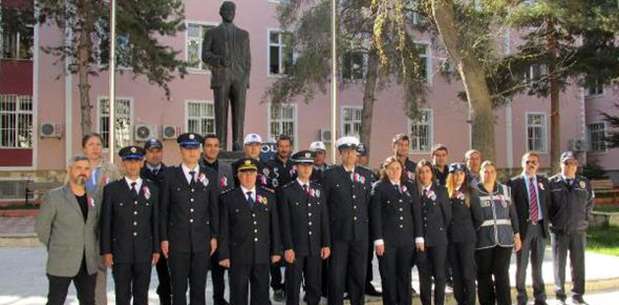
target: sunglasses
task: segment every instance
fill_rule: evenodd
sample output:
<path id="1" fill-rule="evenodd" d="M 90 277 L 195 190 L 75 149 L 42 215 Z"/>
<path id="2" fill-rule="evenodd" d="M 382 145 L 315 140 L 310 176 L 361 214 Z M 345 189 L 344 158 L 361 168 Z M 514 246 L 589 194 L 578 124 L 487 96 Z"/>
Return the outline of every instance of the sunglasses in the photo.
<path id="1" fill-rule="evenodd" d="M 527 164 L 537 165 L 538 163 L 537 161 L 531 160 L 527 160 L 526 163 Z"/>

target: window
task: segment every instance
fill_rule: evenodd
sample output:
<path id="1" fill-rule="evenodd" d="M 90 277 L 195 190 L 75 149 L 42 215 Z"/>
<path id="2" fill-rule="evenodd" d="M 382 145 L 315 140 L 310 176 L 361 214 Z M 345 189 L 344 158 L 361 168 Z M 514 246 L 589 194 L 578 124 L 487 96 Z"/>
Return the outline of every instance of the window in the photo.
<path id="1" fill-rule="evenodd" d="M 132 144 L 132 113 L 131 100 L 127 98 L 117 98 L 115 104 L 115 124 L 114 128 L 115 144 L 115 150 L 117 150 L 128 145 Z M 99 132 L 103 139 L 103 144 L 104 148 L 109 148 L 109 135 L 110 131 L 109 124 L 109 99 L 105 97 L 99 99 Z"/>
<path id="2" fill-rule="evenodd" d="M 358 80 L 363 79 L 366 71 L 367 54 L 365 52 L 357 51 L 352 51 L 344 54 L 342 62 L 342 75 L 343 79 L 350 80 Z"/>
<path id="3" fill-rule="evenodd" d="M 546 74 L 546 68 L 544 65 L 538 64 L 533 64 L 528 67 L 528 68 L 524 75 L 525 82 L 538 81 Z"/>
<path id="4" fill-rule="evenodd" d="M 606 136 L 607 138 L 606 129 L 606 124 L 602 122 L 600 123 L 594 123 L 589 125 L 588 128 L 591 152 L 607 152 Z"/>
<path id="5" fill-rule="evenodd" d="M 421 72 L 420 74 L 425 77 L 427 81 L 431 81 L 431 58 L 429 55 L 429 48 L 428 44 L 424 43 L 415 43 L 416 49 L 417 47 L 417 52 L 421 62 L 419 63 L 421 67 Z"/>
<path id="6" fill-rule="evenodd" d="M 587 85 L 586 91 L 588 96 L 592 96 L 603 95 L 604 93 L 604 87 L 602 83 L 598 80 L 594 80 L 588 87 Z"/>
<path id="7" fill-rule="evenodd" d="M 212 102 L 200 101 L 188 101 L 187 104 L 187 132 L 192 132 L 204 135 L 207 134 L 211 134 L 215 133 L 215 122 L 214 105 Z"/>
<path id="8" fill-rule="evenodd" d="M 410 130 L 411 148 L 413 152 L 430 152 L 432 146 L 433 140 L 433 114 L 431 109 L 421 109 L 418 117 L 410 123 Z"/>
<path id="9" fill-rule="evenodd" d="M 342 123 L 342 134 L 345 136 L 352 136 L 359 137 L 361 128 L 362 114 L 362 107 L 344 106 L 342 110 L 343 111 L 342 116 L 343 114 Z"/>
<path id="10" fill-rule="evenodd" d="M 129 69 L 131 62 L 130 45 L 129 36 L 120 34 L 116 38 L 116 57 L 115 57 L 117 69 Z M 106 36 L 100 43 L 98 54 L 99 64 L 101 66 L 107 66 L 109 63 L 109 44 L 109 40 Z M 95 48 L 95 55 L 97 51 Z"/>
<path id="11" fill-rule="evenodd" d="M 194 23 L 188 23 L 187 26 L 186 49 L 186 59 L 191 69 L 200 70 L 207 70 L 208 66 L 202 62 L 202 43 L 206 33 L 208 30 L 214 27 L 213 25 L 209 25 Z"/>
<path id="12" fill-rule="evenodd" d="M 33 113 L 32 96 L 0 95 L 0 147 L 5 148 L 32 148 L 33 118 Z"/>
<path id="13" fill-rule="evenodd" d="M 290 33 L 275 31 L 269 31 L 269 46 L 268 55 L 269 75 L 279 75 L 286 74 L 290 69 L 293 63 L 292 35 Z"/>
<path id="14" fill-rule="evenodd" d="M 34 33 L 33 27 L 29 26 L 22 32 L 13 32 L 0 30 L 2 37 L 0 37 L 1 46 L 0 58 L 4 59 L 21 60 L 32 60 L 33 37 Z"/>
<path id="15" fill-rule="evenodd" d="M 269 134 L 271 139 L 276 139 L 280 135 L 285 135 L 289 136 L 294 139 L 296 132 L 295 120 L 296 114 L 296 104 L 270 104 L 269 129 Z"/>
<path id="16" fill-rule="evenodd" d="M 546 152 L 546 126 L 547 126 L 545 113 L 527 113 L 526 124 L 527 122 L 527 149 L 530 151 L 542 152 Z"/>

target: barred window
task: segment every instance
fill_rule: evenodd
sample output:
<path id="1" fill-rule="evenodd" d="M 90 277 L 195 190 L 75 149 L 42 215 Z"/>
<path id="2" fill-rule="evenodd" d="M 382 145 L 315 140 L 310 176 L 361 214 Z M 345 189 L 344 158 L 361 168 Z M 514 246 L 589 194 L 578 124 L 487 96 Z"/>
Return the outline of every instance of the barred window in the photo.
<path id="1" fill-rule="evenodd" d="M 606 130 L 606 124 L 602 122 L 598 123 L 589 124 L 588 127 L 589 136 L 591 151 L 594 152 L 607 152 L 607 146 L 605 138 L 607 137 Z"/>
<path id="2" fill-rule="evenodd" d="M 115 104 L 115 124 L 114 128 L 115 146 L 115 151 L 121 148 L 132 144 L 132 113 L 131 100 L 126 98 L 117 98 Z M 109 123 L 109 98 L 105 97 L 99 99 L 99 132 L 103 139 L 103 144 L 104 148 L 109 148 L 109 136 L 110 132 Z"/>
<path id="3" fill-rule="evenodd" d="M 431 148 L 433 144 L 433 114 L 431 109 L 421 109 L 420 112 L 419 117 L 410 123 L 410 130 L 411 148 L 413 152 L 430 152 Z"/>
<path id="4" fill-rule="evenodd" d="M 527 113 L 527 148 L 529 151 L 546 152 L 546 113 Z"/>
<path id="5" fill-rule="evenodd" d="M 187 131 L 190 132 L 197 133 L 202 135 L 215 133 L 215 124 L 214 105 L 212 102 L 202 101 L 189 101 L 187 104 Z"/>
<path id="6" fill-rule="evenodd" d="M 362 116 L 362 107 L 350 106 L 344 106 L 342 109 L 343 113 L 342 124 L 342 134 L 345 136 L 352 136 L 359 137 L 360 135 Z"/>
<path id="7" fill-rule="evenodd" d="M 270 123 L 270 132 L 269 134 L 271 139 L 277 139 L 281 135 L 285 135 L 289 136 L 294 139 L 296 126 L 295 127 L 295 122 L 296 104 L 271 104 L 270 109 Z"/>
<path id="8" fill-rule="evenodd" d="M 188 63 L 190 68 L 197 70 L 207 70 L 208 66 L 202 61 L 202 43 L 208 30 L 214 27 L 213 25 L 208 25 L 197 23 L 187 23 L 186 50 L 186 59 Z"/>
<path id="9" fill-rule="evenodd" d="M 0 147 L 5 148 L 32 148 L 33 126 L 33 113 L 32 96 L 4 95 L 0 95 Z"/>

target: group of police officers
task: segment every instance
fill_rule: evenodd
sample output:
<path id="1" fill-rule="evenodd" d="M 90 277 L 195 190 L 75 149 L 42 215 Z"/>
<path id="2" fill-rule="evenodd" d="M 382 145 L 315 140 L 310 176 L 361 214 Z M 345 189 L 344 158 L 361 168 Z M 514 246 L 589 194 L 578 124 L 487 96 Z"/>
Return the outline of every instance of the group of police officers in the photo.
<path id="1" fill-rule="evenodd" d="M 476 282 L 497 286 L 479 292 L 479 304 L 511 304 L 511 299 L 499 295 L 510 287 L 494 272 L 494 285 L 476 271 L 482 265 L 499 269 L 508 268 L 512 249 L 516 249 L 518 304 L 527 304 L 524 282 L 529 256 L 532 263 L 535 305 L 547 304 L 541 270 L 546 237 L 551 235 L 555 270 L 556 295 L 561 302 L 567 300 L 564 289 L 566 257 L 569 251 L 574 283 L 572 298 L 575 304 L 584 304 L 584 241 L 593 195 L 587 179 L 576 175 L 577 160 L 571 152 L 563 153 L 561 160 L 562 172 L 548 180 L 537 173 L 541 159 L 534 153 L 524 154 L 522 174 L 510 180 L 507 187 L 490 180 L 494 164 L 482 162 L 481 153 L 475 150 L 467 152 L 463 163 L 447 163 L 448 148 L 439 144 L 432 151 L 433 162 L 422 160 L 416 163 L 409 159 L 409 137 L 397 134 L 392 141 L 393 154 L 383 162 L 379 174 L 367 168 L 366 149 L 355 137 L 342 137 L 336 142 L 340 163 L 334 166 L 326 163 L 326 146 L 321 142 L 313 142 L 308 149 L 292 153 L 292 138 L 279 136 L 274 158 L 265 162 L 260 161 L 262 138 L 257 134 L 248 134 L 244 140 L 244 157 L 230 164 L 219 159 L 220 145 L 217 136 L 186 133 L 178 137 L 180 165 L 167 167 L 162 161 L 163 143 L 156 139 L 149 139 L 143 147 L 131 145 L 120 150 L 124 177 L 105 185 L 101 198 L 99 243 L 105 266 L 112 269 L 117 305 L 146 304 L 152 265 L 156 265 L 159 284 L 157 291 L 161 304 L 187 305 L 187 290 L 191 305 L 205 304 L 207 273 L 211 270 L 214 305 L 269 304 L 271 284 L 274 300 L 299 305 L 301 289 L 305 291 L 303 300 L 310 305 L 318 305 L 322 296 L 327 297 L 329 305 L 342 305 L 345 298 L 349 298 L 352 305 L 363 305 L 365 293 L 377 294 L 371 282 L 373 254 L 378 256 L 384 304 L 411 305 L 411 267 L 418 265 L 421 300 L 424 305 L 443 304 L 446 282 L 453 286 L 457 304 L 476 304 Z M 224 274 L 228 271 L 229 303 L 225 299 Z M 507 249 L 492 255 L 487 249 Z"/>

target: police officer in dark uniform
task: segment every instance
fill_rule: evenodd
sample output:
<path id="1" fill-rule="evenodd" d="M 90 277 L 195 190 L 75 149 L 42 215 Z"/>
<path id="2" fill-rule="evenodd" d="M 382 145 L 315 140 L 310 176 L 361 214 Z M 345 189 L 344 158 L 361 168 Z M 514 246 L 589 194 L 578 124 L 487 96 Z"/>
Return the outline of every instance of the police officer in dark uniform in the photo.
<path id="1" fill-rule="evenodd" d="M 314 168 L 312 174 L 311 181 L 320 182 L 325 172 L 330 166 L 326 161 L 326 148 L 325 144 L 321 141 L 315 141 L 310 144 L 309 149 L 314 155 Z"/>
<path id="2" fill-rule="evenodd" d="M 313 169 L 313 153 L 308 150 L 298 152 L 291 157 L 299 177 L 282 187 L 278 193 L 278 202 L 281 219 L 281 227 L 284 250 L 284 257 L 286 264 L 286 305 L 299 305 L 299 293 L 302 280 L 304 280 L 306 293 L 306 300 L 308 305 L 318 305 L 321 295 L 321 283 L 322 261 L 330 256 L 330 239 L 328 211 L 323 191 L 319 184 L 310 181 L 311 174 Z"/>
<path id="3" fill-rule="evenodd" d="M 359 142 L 357 138 L 351 137 L 341 137 L 336 144 L 343 164 L 334 167 L 326 171 L 322 184 L 329 209 L 332 247 L 332 253 L 329 264 L 329 305 L 343 305 L 343 293 L 347 287 L 352 305 L 358 305 L 363 304 L 367 261 L 367 253 L 369 238 L 369 211 L 372 173 L 368 170 L 361 167 L 356 167 L 357 153 L 355 149 Z"/>
<path id="4" fill-rule="evenodd" d="M 476 194 L 467 183 L 466 176 L 466 168 L 464 163 L 453 163 L 449 165 L 448 174 L 446 178 L 446 184 L 452 209 L 452 220 L 448 230 L 448 256 L 453 274 L 453 281 L 454 297 L 459 305 L 475 305 L 476 300 L 475 271 L 475 262 L 476 234 L 471 209 L 471 202 L 477 200 Z"/>
<path id="5" fill-rule="evenodd" d="M 210 169 L 217 173 L 217 186 L 220 194 L 234 186 L 234 176 L 230 165 L 219 160 L 220 147 L 219 138 L 214 134 L 208 134 L 204 136 L 203 149 L 203 155 L 199 162 L 201 167 Z M 224 299 L 225 285 L 224 275 L 225 273 L 225 269 L 219 265 L 219 251 L 216 251 L 211 257 L 210 267 L 211 273 L 211 278 L 213 286 L 213 301 L 214 305 L 228 305 L 228 302 Z"/>
<path id="6" fill-rule="evenodd" d="M 176 141 L 180 144 L 181 165 L 166 169 L 161 192 L 161 246 L 163 254 L 167 257 L 171 274 L 173 301 L 173 305 L 185 305 L 187 302 L 185 297 L 189 282 L 191 304 L 205 304 L 205 295 L 206 277 L 211 256 L 217 248 L 217 235 L 219 227 L 216 173 L 205 168 L 201 168 L 198 163 L 200 156 L 200 146 L 203 141 L 200 135 L 193 133 L 186 133 L 179 136 Z"/>
<path id="7" fill-rule="evenodd" d="M 277 152 L 274 158 L 266 162 L 266 166 L 270 172 L 268 179 L 271 189 L 278 193 L 281 187 L 296 179 L 296 171 L 293 162 L 290 161 L 290 157 L 292 152 L 292 139 L 286 135 L 280 135 L 277 140 L 276 145 Z M 271 287 L 274 291 L 274 300 L 277 302 L 281 302 L 285 300 L 285 285 L 282 276 L 281 268 L 285 262 L 281 261 L 279 262 L 281 263 L 272 265 L 271 270 Z"/>
<path id="8" fill-rule="evenodd" d="M 144 146 L 145 153 L 144 158 L 144 165 L 140 172 L 141 179 L 147 179 L 153 181 L 160 189 L 164 176 L 164 172 L 167 166 L 162 162 L 163 158 L 163 144 L 158 139 L 152 138 L 147 140 Z M 159 284 L 156 290 L 160 300 L 160 304 L 165 305 L 171 305 L 171 287 L 169 271 L 167 261 L 163 255 L 160 255 L 156 266 L 156 270 Z"/>
<path id="9" fill-rule="evenodd" d="M 383 163 L 380 180 L 373 185 L 371 212 L 372 239 L 378 258 L 383 290 L 383 305 L 410 305 L 412 300 L 410 287 L 411 279 L 411 263 L 414 259 L 414 246 L 416 238 L 422 238 L 421 216 L 419 198 L 416 185 L 402 174 L 403 166 L 395 156 L 390 156 Z"/>
<path id="10" fill-rule="evenodd" d="M 395 135 L 392 140 L 392 145 L 394 156 L 396 156 L 400 162 L 404 165 L 405 174 L 409 179 L 414 180 L 415 178 L 416 163 L 409 159 L 408 157 L 410 146 L 410 140 L 409 136 L 403 133 Z"/>
<path id="11" fill-rule="evenodd" d="M 438 184 L 433 176 L 433 167 L 431 162 L 422 159 L 417 165 L 417 179 L 418 187 L 421 197 L 421 212 L 423 219 L 423 246 L 417 254 L 417 260 L 420 282 L 420 298 L 423 305 L 428 305 L 433 304 L 440 305 L 444 304 L 445 295 L 447 251 L 448 244 L 447 233 L 448 227 L 451 221 L 452 214 L 451 207 L 447 191 L 444 187 Z M 432 303 L 432 281 L 434 278 L 434 303 Z"/>
<path id="12" fill-rule="evenodd" d="M 578 161 L 572 151 L 566 151 L 561 156 L 561 173 L 549 178 L 549 185 L 551 197 L 549 211 L 551 238 L 556 295 L 558 300 L 564 304 L 566 299 L 565 284 L 565 272 L 567 256 L 569 252 L 573 285 L 572 292 L 572 300 L 574 304 L 586 304 L 583 298 L 585 290 L 585 252 L 586 232 L 591 215 L 594 195 L 589 181 L 585 177 L 577 175 Z"/>
<path id="13" fill-rule="evenodd" d="M 157 210 L 159 199 L 159 191 L 157 185 L 152 181 L 140 178 L 140 170 L 143 165 L 144 149 L 136 146 L 129 146 L 121 149 L 119 153 L 126 174 L 124 178 L 104 186 L 104 195 L 102 209 L 100 247 L 106 266 L 113 269 L 113 276 L 115 284 L 116 304 L 123 305 L 129 305 L 132 296 L 134 305 L 148 305 L 148 290 L 150 281 L 152 265 L 157 263 L 159 256 L 159 214 Z"/>
<path id="14" fill-rule="evenodd" d="M 247 305 L 248 295 L 248 284 L 250 287 L 252 305 L 264 305 L 269 304 L 269 264 L 276 263 L 281 259 L 282 248 L 276 197 L 273 191 L 256 185 L 258 162 L 252 158 L 242 158 L 237 165 L 237 175 L 240 186 L 220 194 L 221 220 L 221 234 L 220 239 L 221 247 L 219 253 L 220 265 L 229 269 L 230 303 L 236 305 Z"/>
<path id="15" fill-rule="evenodd" d="M 246 135 L 244 139 L 244 144 L 243 148 L 244 152 L 244 157 L 236 161 L 231 164 L 235 182 L 235 186 L 238 187 L 239 183 L 237 175 L 238 171 L 238 167 L 241 163 L 244 158 L 250 158 L 256 160 L 257 168 L 257 185 L 271 189 L 273 188 L 269 179 L 271 173 L 269 168 L 264 163 L 260 161 L 260 156 L 262 145 L 262 140 L 261 136 L 255 133 L 251 133 Z"/>

